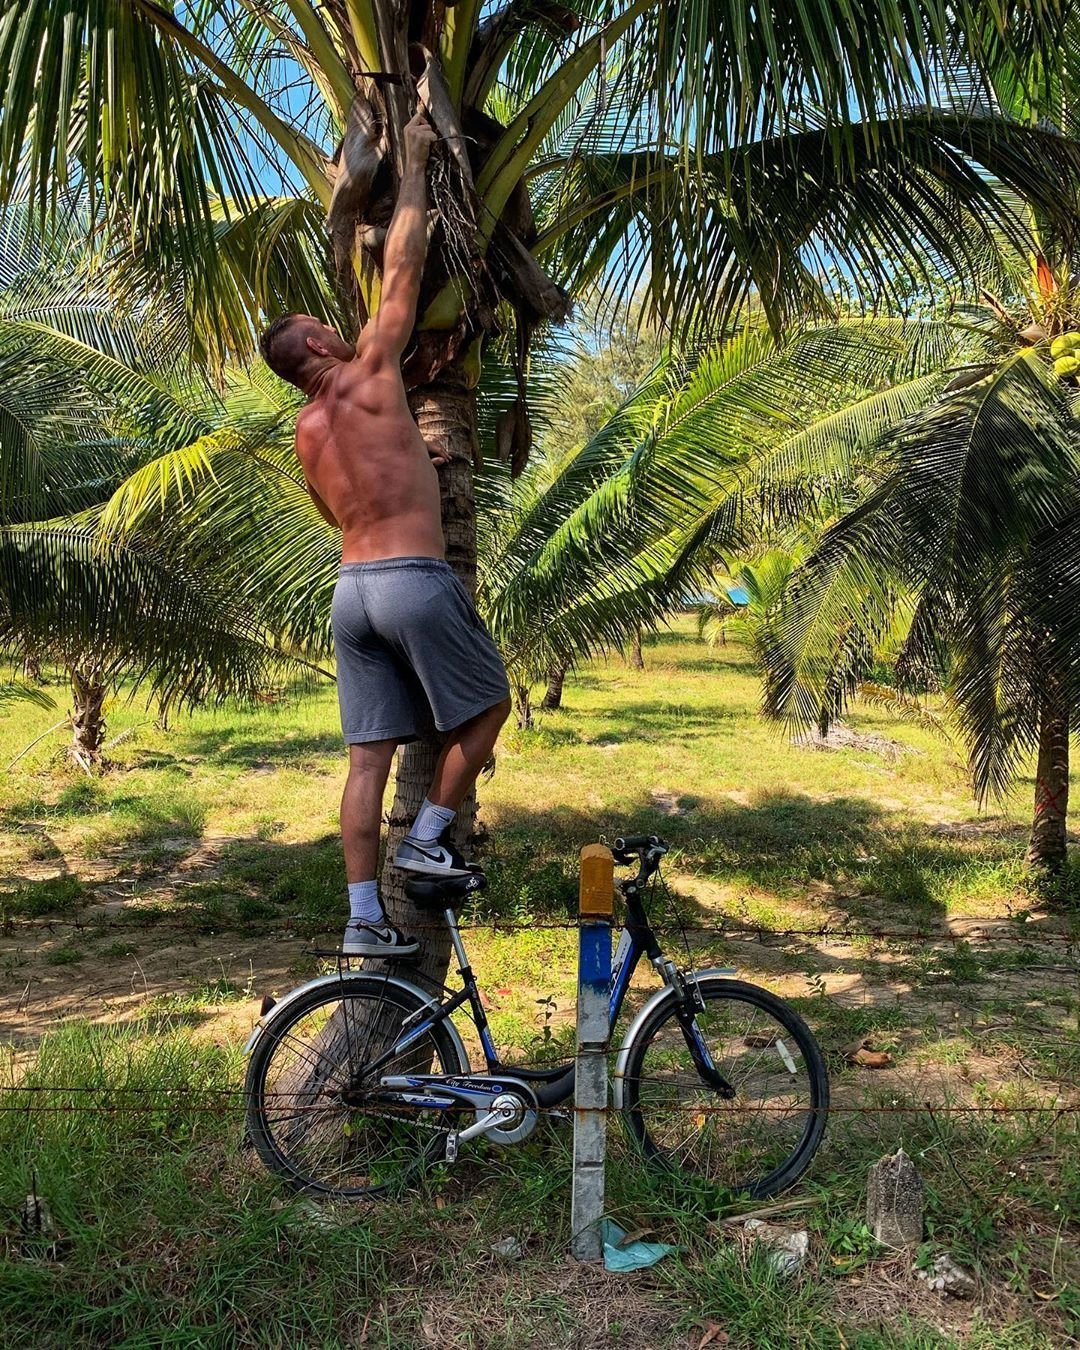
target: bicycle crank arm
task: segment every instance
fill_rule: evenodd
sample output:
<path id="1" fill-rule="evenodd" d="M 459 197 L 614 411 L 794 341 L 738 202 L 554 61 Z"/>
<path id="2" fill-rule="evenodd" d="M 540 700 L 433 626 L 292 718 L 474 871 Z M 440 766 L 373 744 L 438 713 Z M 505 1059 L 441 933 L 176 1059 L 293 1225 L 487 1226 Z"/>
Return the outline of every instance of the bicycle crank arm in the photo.
<path id="1" fill-rule="evenodd" d="M 456 1161 L 460 1144 L 480 1135 L 513 1122 L 518 1114 L 515 1106 L 495 1106 L 473 1124 L 460 1131 L 452 1131 L 447 1135 L 445 1159 L 449 1163 Z"/>

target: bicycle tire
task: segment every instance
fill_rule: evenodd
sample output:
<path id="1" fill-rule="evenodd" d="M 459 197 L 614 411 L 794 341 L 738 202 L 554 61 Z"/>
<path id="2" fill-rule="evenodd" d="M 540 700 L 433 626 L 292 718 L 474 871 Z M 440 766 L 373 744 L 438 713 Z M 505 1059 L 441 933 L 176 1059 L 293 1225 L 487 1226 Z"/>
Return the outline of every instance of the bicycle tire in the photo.
<path id="1" fill-rule="evenodd" d="M 805 1067 L 808 1098 L 802 1130 L 794 1146 L 762 1175 L 719 1182 L 727 1190 L 761 1199 L 789 1188 L 808 1169 L 825 1133 L 829 1096 L 828 1079 L 821 1052 L 809 1027 L 794 1009 L 767 991 L 745 982 L 717 976 L 708 976 L 695 981 L 706 1006 L 737 1003 L 757 1010 L 762 1016 L 781 1026 L 797 1048 Z M 703 1176 L 703 1169 L 676 1162 L 650 1131 L 643 1114 L 642 1087 L 647 1080 L 645 1069 L 647 1055 L 681 1006 L 674 993 L 657 1006 L 640 1027 L 629 1050 L 624 1071 L 623 1112 L 628 1131 L 647 1159 L 668 1171 Z M 699 1094 L 713 1094 L 719 1104 L 698 1104 L 703 1119 L 736 1122 L 750 1116 L 745 1105 L 737 1103 L 728 1110 L 716 1090 L 704 1082 L 695 1067 L 695 1085 Z M 742 1049 L 774 1046 L 794 1063 L 784 1038 L 756 1032 L 753 1044 L 748 1033 L 742 1034 Z M 725 1069 L 723 1056 L 712 1051 L 721 1074 Z M 689 1116 L 695 1110 L 681 1105 L 676 1109 Z M 688 1060 L 690 1055 L 679 1027 L 679 1034 Z M 716 1177 L 704 1176 L 710 1183 L 717 1184 Z M 765 1139 L 759 1131 L 756 1139 Z"/>
<path id="2" fill-rule="evenodd" d="M 360 972 L 347 975 L 332 985 L 322 985 L 300 995 L 267 1022 L 253 1048 L 245 1081 L 246 1114 L 249 1137 L 264 1165 L 301 1192 L 336 1197 L 380 1196 L 401 1190 L 442 1153 L 449 1125 L 424 1128 L 432 1140 L 404 1164 L 398 1176 L 376 1181 L 369 1176 L 363 1184 L 331 1184 L 329 1180 L 311 1174 L 293 1150 L 283 1146 L 268 1102 L 271 1094 L 287 1101 L 289 1094 L 267 1086 L 275 1056 L 299 1026 L 333 1004 L 347 1004 L 344 1026 L 367 1004 L 378 1017 L 384 1008 L 401 1020 L 427 1006 L 425 1000 L 403 988 L 389 983 L 377 973 Z M 425 1032 L 434 1059 L 430 1071 L 451 1074 L 468 1072 L 468 1065 L 462 1062 L 456 1043 L 442 1023 Z M 341 1122 L 339 1134 L 349 1142 L 358 1127 L 350 1117 L 364 1112 L 334 1100 L 328 1087 L 322 1091 L 328 1120 L 332 1112 Z M 317 1069 L 349 1075 L 363 1067 L 360 1063 L 333 1064 L 338 1056 L 316 1051 Z M 316 1107 L 299 1099 L 313 1090 L 305 1084 L 304 1092 L 294 1094 L 293 1117 L 305 1110 L 314 1121 Z M 346 1150 L 353 1146 L 334 1137 L 335 1147 Z"/>

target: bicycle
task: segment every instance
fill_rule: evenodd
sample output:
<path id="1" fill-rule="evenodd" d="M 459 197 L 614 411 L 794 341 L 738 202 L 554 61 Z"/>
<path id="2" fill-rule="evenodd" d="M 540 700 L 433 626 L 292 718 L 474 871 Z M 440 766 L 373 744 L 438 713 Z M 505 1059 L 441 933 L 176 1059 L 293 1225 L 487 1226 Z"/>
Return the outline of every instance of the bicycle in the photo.
<path id="1" fill-rule="evenodd" d="M 247 1045 L 250 1058 L 245 1085 L 248 1133 L 263 1163 L 302 1191 L 340 1197 L 383 1195 L 401 1189 L 436 1161 L 454 1162 L 463 1143 L 482 1136 L 505 1147 L 529 1137 L 542 1110 L 555 1110 L 574 1095 L 574 1063 L 527 1069 L 500 1062 L 454 910 L 486 884 L 480 873 L 450 880 L 410 879 L 405 890 L 415 904 L 444 916 L 458 965 L 461 988 L 430 993 L 398 971 L 339 970 L 303 985 L 266 1010 Z M 806 1171 L 824 1135 L 830 1089 L 820 1049 L 803 1019 L 779 998 L 718 968 L 686 973 L 663 953 L 647 917 L 643 893 L 669 846 L 655 835 L 616 838 L 613 851 L 620 866 L 637 865 L 637 874 L 618 883 L 627 914 L 613 959 L 608 1024 L 613 1032 L 636 966 L 646 955 L 664 984 L 631 1020 L 616 1058 L 611 1101 L 646 1160 L 758 1199 L 786 1189 Z M 486 1069 L 475 1073 L 451 1014 L 466 1007 L 482 1048 Z"/>

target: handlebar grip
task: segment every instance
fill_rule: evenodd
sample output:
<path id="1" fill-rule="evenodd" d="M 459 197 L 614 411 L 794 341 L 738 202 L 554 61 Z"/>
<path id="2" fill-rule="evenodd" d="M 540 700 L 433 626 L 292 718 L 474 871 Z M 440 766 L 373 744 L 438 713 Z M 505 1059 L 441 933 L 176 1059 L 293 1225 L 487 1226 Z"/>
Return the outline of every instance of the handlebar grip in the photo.
<path id="1" fill-rule="evenodd" d="M 617 852 L 632 852 L 658 845 L 664 842 L 656 835 L 643 835 L 631 835 L 615 838 L 613 846 Z"/>

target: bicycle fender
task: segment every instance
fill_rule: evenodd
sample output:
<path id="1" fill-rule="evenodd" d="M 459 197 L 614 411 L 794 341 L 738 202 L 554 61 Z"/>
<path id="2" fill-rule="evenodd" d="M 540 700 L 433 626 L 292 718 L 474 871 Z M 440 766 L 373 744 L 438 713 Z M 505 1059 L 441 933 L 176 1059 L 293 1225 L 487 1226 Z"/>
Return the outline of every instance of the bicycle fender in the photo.
<path id="1" fill-rule="evenodd" d="M 257 1021 L 244 1047 L 245 1056 L 250 1054 L 263 1031 L 269 1027 L 282 1010 L 286 1009 L 298 998 L 315 988 L 348 985 L 350 980 L 378 978 L 380 982 L 415 996 L 423 1004 L 437 1004 L 438 1000 L 414 983 L 399 975 L 387 975 L 359 972 L 349 975 L 327 974 L 297 987 L 284 996 L 262 1017 Z M 470 1062 L 464 1043 L 457 1028 L 450 1017 L 443 1024 L 455 1047 L 460 1063 L 467 1068 Z"/>
<path id="2" fill-rule="evenodd" d="M 677 991 L 668 984 L 651 996 L 639 1011 L 629 1026 L 619 1049 L 612 1080 L 612 1105 L 614 1110 L 620 1111 L 624 1110 L 624 1088 L 626 1065 L 633 1044 L 647 1018 L 661 1005 L 678 997 Z M 737 975 L 735 968 L 707 968 L 685 978 L 688 984 L 706 978 L 731 978 Z"/>

